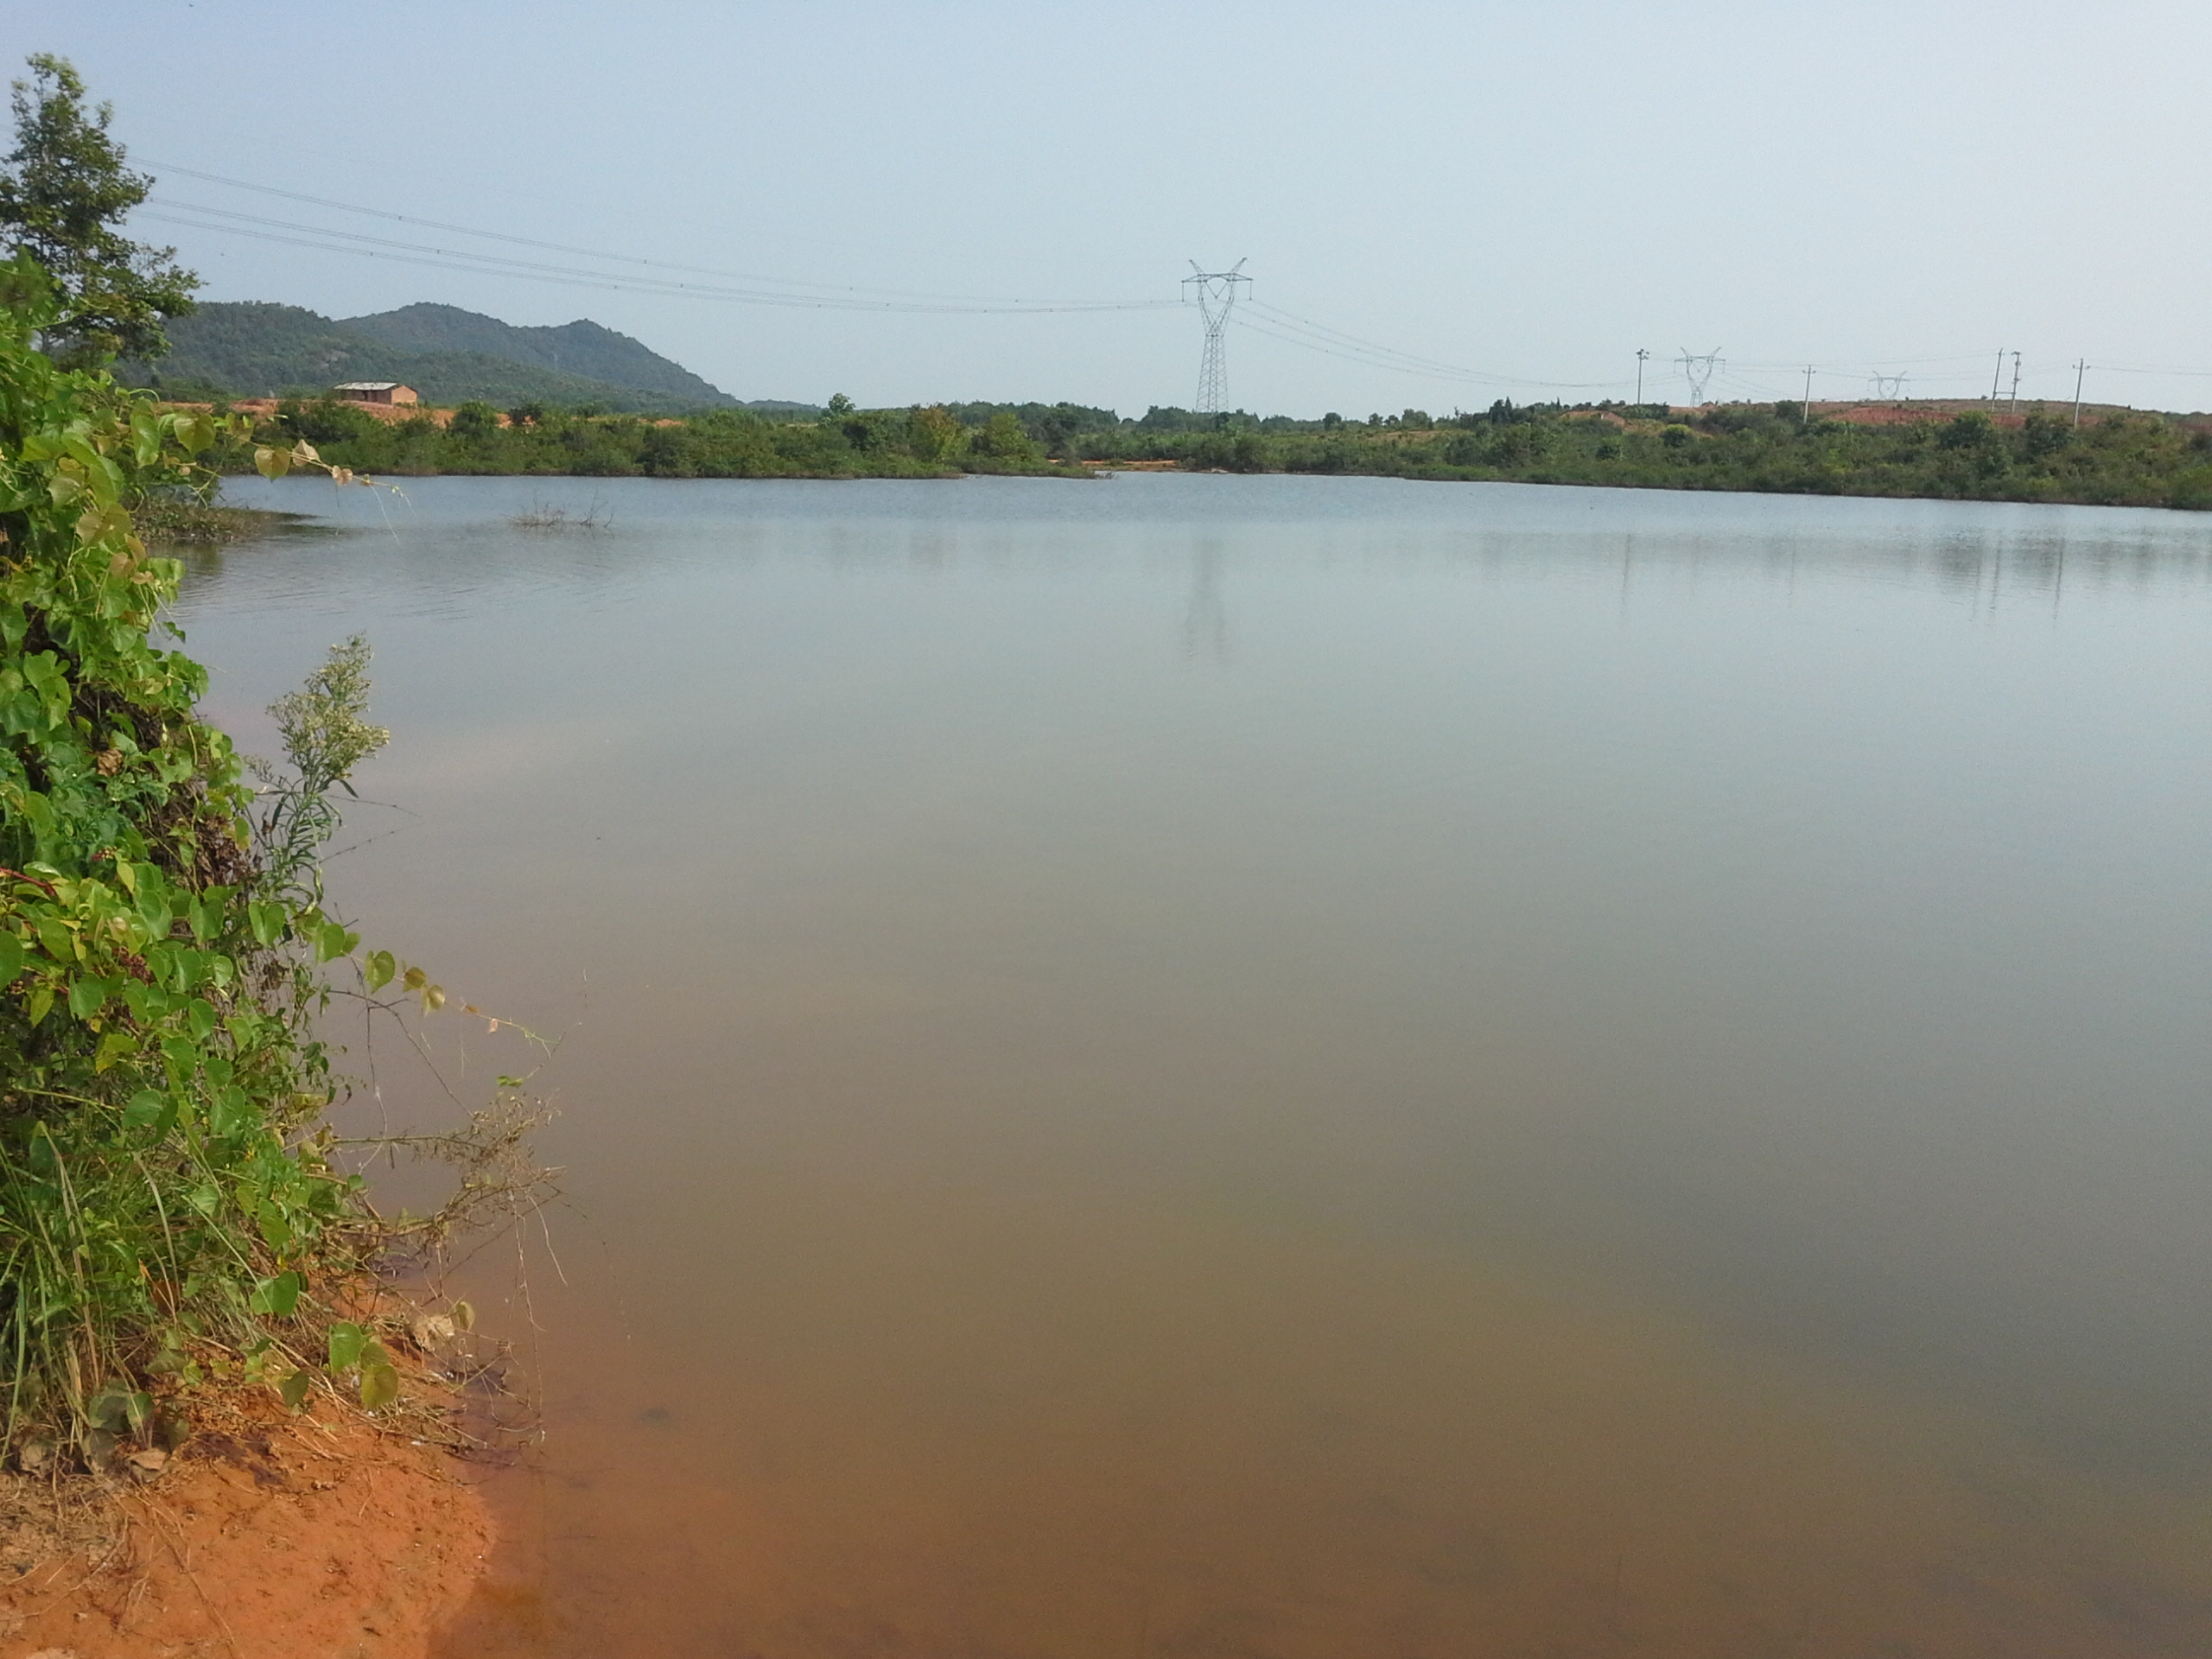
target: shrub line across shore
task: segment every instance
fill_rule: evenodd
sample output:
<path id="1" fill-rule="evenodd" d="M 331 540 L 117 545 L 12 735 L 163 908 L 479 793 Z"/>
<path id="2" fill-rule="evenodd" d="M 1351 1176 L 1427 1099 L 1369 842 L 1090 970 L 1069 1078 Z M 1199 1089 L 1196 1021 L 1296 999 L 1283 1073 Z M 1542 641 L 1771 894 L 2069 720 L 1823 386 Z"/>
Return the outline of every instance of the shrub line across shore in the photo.
<path id="1" fill-rule="evenodd" d="M 2212 421 L 2106 409 L 2081 420 L 2037 405 L 2016 420 L 1980 410 L 1906 407 L 1836 414 L 1785 402 L 1675 410 L 1659 405 L 1513 405 L 1434 419 L 1417 410 L 1359 421 L 1211 416 L 1158 407 L 1135 421 L 1077 405 L 958 405 L 861 410 L 840 397 L 821 418 L 785 421 L 724 410 L 677 421 L 528 405 L 504 412 L 480 404 L 393 421 L 334 400 L 289 400 L 257 414 L 257 443 L 308 442 L 327 460 L 358 472 L 400 476 L 461 474 L 765 478 L 926 478 L 977 472 L 1068 477 L 1122 464 L 1259 474 L 1262 473 L 2212 509 Z M 225 470 L 251 470 L 252 446 L 238 443 L 217 460 Z"/>

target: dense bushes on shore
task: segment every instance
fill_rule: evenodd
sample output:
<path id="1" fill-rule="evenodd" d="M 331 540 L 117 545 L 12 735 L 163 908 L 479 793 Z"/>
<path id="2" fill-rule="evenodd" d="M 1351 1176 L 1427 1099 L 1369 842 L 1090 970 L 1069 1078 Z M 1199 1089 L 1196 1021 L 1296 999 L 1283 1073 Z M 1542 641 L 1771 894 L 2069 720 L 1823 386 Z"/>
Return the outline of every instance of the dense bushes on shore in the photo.
<path id="1" fill-rule="evenodd" d="M 1484 413 L 1432 423 L 1414 411 L 1385 423 L 1268 430 L 1254 423 L 1208 431 L 1147 429 L 1135 423 L 1081 439 L 1076 452 L 1087 460 L 1171 460 L 1184 467 L 1241 472 L 1288 472 L 1668 488 L 1988 499 L 2212 508 L 2212 432 L 2151 414 L 2108 414 L 2075 428 L 2067 417 L 2034 410 L 2019 426 L 2000 425 L 1980 410 L 1877 426 L 1804 417 L 1796 405 L 1727 405 L 1672 419 L 1663 412 L 1516 408 L 1503 403 Z"/>
<path id="2" fill-rule="evenodd" d="M 1359 422 L 1200 416 L 1156 408 L 1135 421 L 1084 406 L 969 404 L 862 411 L 839 399 L 821 419 L 781 422 L 741 411 L 716 411 L 677 423 L 528 406 L 502 414 L 484 404 L 464 404 L 442 428 L 429 415 L 387 422 L 338 402 L 286 403 L 260 430 L 264 442 L 309 441 L 329 459 L 359 471 L 394 474 L 473 474 L 757 478 L 929 477 L 963 471 L 1065 474 L 1071 463 L 1163 462 L 1190 470 L 1384 476 L 1685 489 L 1942 498 L 2212 508 L 2212 430 L 2171 417 L 2107 410 L 2080 425 L 2037 407 L 2019 424 L 2000 423 L 1980 410 L 1872 424 L 1806 416 L 1797 404 L 1726 405 L 1681 414 L 1658 406 L 1581 407 L 1495 405 L 1489 410 L 1436 420 L 1418 410 Z M 243 448 L 226 463 L 245 469 Z"/>
<path id="3" fill-rule="evenodd" d="M 283 404 L 258 435 L 281 442 L 306 440 L 327 460 L 360 472 L 395 475 L 456 474 L 752 478 L 803 477 L 934 477 L 964 472 L 1050 471 L 1043 449 L 1010 414 L 970 427 L 938 408 L 867 411 L 839 407 L 820 420 L 779 423 L 737 410 L 714 411 L 679 422 L 524 405 L 504 413 L 482 404 L 463 404 L 443 426 L 429 415 L 386 421 L 338 401 Z M 228 459 L 234 470 L 245 471 L 251 461 L 242 447 Z"/>

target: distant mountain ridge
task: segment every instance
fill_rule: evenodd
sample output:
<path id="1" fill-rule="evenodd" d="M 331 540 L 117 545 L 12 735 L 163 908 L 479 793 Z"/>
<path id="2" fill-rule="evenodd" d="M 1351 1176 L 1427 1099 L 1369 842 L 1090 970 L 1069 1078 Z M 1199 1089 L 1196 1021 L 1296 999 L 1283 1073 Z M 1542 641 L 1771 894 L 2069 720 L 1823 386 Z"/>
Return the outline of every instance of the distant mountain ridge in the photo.
<path id="1" fill-rule="evenodd" d="M 628 336 L 584 319 L 556 327 L 520 327 L 454 307 L 424 302 L 360 317 L 335 320 L 296 306 L 262 302 L 202 302 L 192 315 L 168 324 L 171 353 L 156 363 L 119 363 L 118 372 L 139 384 L 181 391 L 221 391 L 233 396 L 320 396 L 343 380 L 397 380 L 411 385 L 429 403 L 444 406 L 479 399 L 504 409 L 531 401 L 564 405 L 595 404 L 612 412 L 669 415 L 720 407 L 750 407 L 766 412 L 798 412 L 810 406 L 771 400 L 747 405 Z"/>
<path id="2" fill-rule="evenodd" d="M 396 350 L 421 354 L 451 353 L 476 353 L 552 372 L 636 390 L 665 393 L 694 407 L 729 406 L 737 400 L 633 339 L 585 319 L 548 327 L 519 327 L 443 303 L 417 302 L 392 311 L 341 320 L 334 327 L 371 337 Z"/>

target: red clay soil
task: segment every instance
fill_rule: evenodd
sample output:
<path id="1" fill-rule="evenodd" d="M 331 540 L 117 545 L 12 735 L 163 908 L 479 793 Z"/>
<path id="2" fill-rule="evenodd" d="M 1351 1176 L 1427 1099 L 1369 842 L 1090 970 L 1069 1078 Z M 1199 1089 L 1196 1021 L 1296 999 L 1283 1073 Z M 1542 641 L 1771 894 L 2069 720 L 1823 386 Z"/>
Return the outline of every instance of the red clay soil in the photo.
<path id="1" fill-rule="evenodd" d="M 342 400 L 343 406 L 388 423 L 424 418 L 442 428 L 450 425 L 456 410 L 419 404 L 393 405 Z M 257 420 L 275 417 L 280 401 L 273 398 L 249 398 L 232 401 L 229 406 L 233 411 L 251 416 Z M 511 423 L 505 412 L 496 415 L 496 424 L 502 427 Z M 179 404 L 172 406 L 213 409 L 213 404 Z"/>
<path id="2" fill-rule="evenodd" d="M 437 1628 L 467 1601 L 490 1554 L 493 1530 L 485 1504 L 461 1465 L 435 1447 L 389 1433 L 325 1403 L 295 1418 L 271 1411 L 265 1421 L 194 1437 L 149 1484 L 118 1497 L 100 1537 L 86 1538 L 34 1565 L 0 1558 L 0 1654 L 31 1659 L 424 1659 Z"/>

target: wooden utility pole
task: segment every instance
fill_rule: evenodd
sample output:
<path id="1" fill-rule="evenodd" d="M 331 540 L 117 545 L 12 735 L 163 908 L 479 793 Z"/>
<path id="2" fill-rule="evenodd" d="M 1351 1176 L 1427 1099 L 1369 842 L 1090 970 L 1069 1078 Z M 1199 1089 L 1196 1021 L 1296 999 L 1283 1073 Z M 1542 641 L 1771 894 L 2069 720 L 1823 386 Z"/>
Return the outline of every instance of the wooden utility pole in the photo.
<path id="1" fill-rule="evenodd" d="M 2080 424 L 2083 380 L 2086 372 L 2086 358 L 2077 362 L 2077 385 L 2073 414 L 2073 426 L 2077 429 Z"/>

